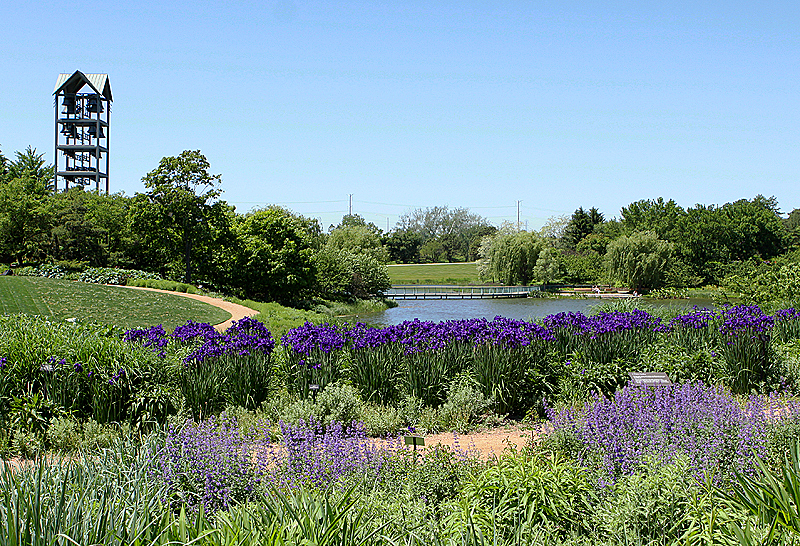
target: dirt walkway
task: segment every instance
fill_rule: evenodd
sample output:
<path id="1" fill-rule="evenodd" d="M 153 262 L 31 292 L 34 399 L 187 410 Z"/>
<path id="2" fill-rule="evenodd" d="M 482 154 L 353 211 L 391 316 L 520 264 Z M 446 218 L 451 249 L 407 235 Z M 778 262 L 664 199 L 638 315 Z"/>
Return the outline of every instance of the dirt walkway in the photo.
<path id="1" fill-rule="evenodd" d="M 214 325 L 215 329 L 220 332 L 224 331 L 231 325 L 234 320 L 239 320 L 245 317 L 251 317 L 257 315 L 258 311 L 252 309 L 241 305 L 226 301 L 221 299 L 203 295 L 178 292 L 158 289 L 142 287 L 124 286 L 124 288 L 152 291 L 156 292 L 181 296 L 197 300 L 222 309 L 230 313 L 232 317 L 223 323 Z"/>
<path id="2" fill-rule="evenodd" d="M 533 437 L 542 434 L 541 426 L 533 429 L 524 429 L 517 425 L 513 426 L 503 427 L 462 435 L 455 434 L 451 432 L 427 436 L 425 438 L 426 448 L 431 446 L 440 445 L 461 449 L 471 454 L 477 454 L 484 461 L 496 456 L 500 456 L 503 451 L 508 448 L 520 449 L 526 445 Z"/>

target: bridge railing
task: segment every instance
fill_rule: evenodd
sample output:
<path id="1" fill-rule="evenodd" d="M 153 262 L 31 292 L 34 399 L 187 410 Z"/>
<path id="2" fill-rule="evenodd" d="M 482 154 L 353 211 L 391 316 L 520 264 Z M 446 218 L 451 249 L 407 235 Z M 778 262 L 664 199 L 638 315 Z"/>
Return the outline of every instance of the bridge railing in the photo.
<path id="1" fill-rule="evenodd" d="M 470 286 L 448 285 L 395 285 L 385 293 L 386 297 L 412 295 L 437 294 L 470 295 L 476 296 L 483 295 L 518 294 L 529 292 L 541 291 L 541 286 L 536 285 L 532 286 Z"/>

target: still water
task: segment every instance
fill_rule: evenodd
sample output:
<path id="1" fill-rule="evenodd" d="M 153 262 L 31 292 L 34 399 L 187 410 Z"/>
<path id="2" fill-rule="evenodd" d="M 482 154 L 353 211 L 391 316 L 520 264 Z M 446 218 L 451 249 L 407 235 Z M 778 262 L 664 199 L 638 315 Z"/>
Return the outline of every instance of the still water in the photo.
<path id="1" fill-rule="evenodd" d="M 392 325 L 417 318 L 436 322 L 474 318 L 485 318 L 490 320 L 497 316 L 521 320 L 536 319 L 561 312 L 580 312 L 584 314 L 591 314 L 596 306 L 615 301 L 609 299 L 599 300 L 592 298 L 573 299 L 569 298 L 552 299 L 548 298 L 496 298 L 498 299 L 404 300 L 398 300 L 399 307 L 380 312 L 359 317 L 359 320 L 379 325 Z M 655 307 L 672 309 L 678 311 L 696 306 L 713 308 L 711 300 L 684 299 L 682 300 L 641 300 L 641 308 Z"/>

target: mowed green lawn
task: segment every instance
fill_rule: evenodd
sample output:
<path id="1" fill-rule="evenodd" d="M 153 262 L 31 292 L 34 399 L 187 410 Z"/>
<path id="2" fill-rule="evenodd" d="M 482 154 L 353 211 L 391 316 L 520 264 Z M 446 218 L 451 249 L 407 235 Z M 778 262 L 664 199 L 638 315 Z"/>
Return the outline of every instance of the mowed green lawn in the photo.
<path id="1" fill-rule="evenodd" d="M 91 321 L 118 326 L 123 328 L 146 327 L 161 324 L 169 331 L 191 319 L 197 322 L 219 323 L 231 318 L 230 313 L 202 302 L 176 295 L 72 281 L 34 277 L 5 277 L 0 277 L 0 312 L 10 314 L 27 314 L 48 316 L 60 320 L 74 317 L 82 321 Z"/>
<path id="2" fill-rule="evenodd" d="M 389 265 L 388 270 L 390 279 L 393 285 L 402 284 L 458 284 L 462 285 L 475 284 L 482 284 L 474 261 L 468 263 L 423 264 L 403 265 Z"/>

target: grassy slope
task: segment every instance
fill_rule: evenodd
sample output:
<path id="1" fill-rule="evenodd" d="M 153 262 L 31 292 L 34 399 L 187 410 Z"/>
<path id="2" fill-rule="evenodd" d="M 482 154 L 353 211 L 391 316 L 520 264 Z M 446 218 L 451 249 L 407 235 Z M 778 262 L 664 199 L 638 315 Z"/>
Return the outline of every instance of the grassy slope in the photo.
<path id="1" fill-rule="evenodd" d="M 190 319 L 199 322 L 220 323 L 230 318 L 230 313 L 202 302 L 179 296 L 71 281 L 34 277 L 0 277 L 0 312 L 11 314 L 21 313 L 42 315 L 60 319 L 75 317 L 83 321 L 92 321 L 119 326 L 123 328 L 140 327 L 162 324 L 168 331 Z"/>
<path id="2" fill-rule="evenodd" d="M 478 274 L 477 268 L 474 262 L 466 263 L 430 264 L 398 265 L 388 265 L 388 271 L 392 284 L 482 284 Z"/>

